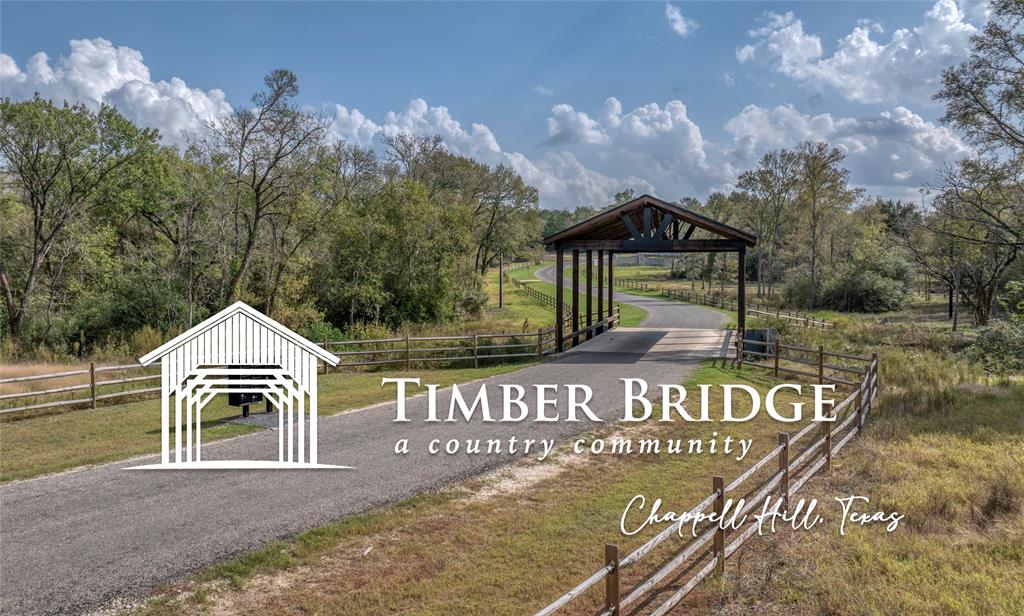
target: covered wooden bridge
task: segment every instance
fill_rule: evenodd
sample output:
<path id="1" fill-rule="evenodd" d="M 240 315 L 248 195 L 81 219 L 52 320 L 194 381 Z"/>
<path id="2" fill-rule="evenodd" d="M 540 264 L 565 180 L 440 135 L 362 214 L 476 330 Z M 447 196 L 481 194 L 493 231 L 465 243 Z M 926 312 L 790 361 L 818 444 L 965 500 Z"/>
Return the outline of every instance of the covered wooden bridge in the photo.
<path id="1" fill-rule="evenodd" d="M 556 345 L 558 353 L 565 350 L 564 257 L 566 250 L 571 252 L 571 320 L 574 332 L 580 329 L 580 305 L 579 272 L 581 252 L 585 262 L 584 318 L 587 329 L 592 325 L 594 263 L 597 268 L 596 318 L 598 323 L 612 312 L 614 283 L 613 258 L 616 253 L 654 252 L 659 253 L 708 252 L 736 252 L 738 260 L 738 330 L 745 331 L 745 283 L 746 251 L 757 244 L 756 236 L 655 197 L 646 194 L 544 238 L 545 248 L 556 253 Z M 604 267 L 608 267 L 606 295 Z M 586 329 L 587 338 L 594 334 L 593 330 Z M 698 238 L 693 237 L 698 231 L 702 232 Z"/>

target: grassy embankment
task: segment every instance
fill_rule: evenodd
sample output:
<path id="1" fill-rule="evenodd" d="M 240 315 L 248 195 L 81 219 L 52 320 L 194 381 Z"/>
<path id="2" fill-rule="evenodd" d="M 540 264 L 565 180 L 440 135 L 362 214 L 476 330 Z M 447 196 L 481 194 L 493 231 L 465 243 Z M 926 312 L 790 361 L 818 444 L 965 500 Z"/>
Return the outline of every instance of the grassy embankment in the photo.
<path id="1" fill-rule="evenodd" d="M 92 409 L 42 414 L 30 417 L 13 415 L 0 418 L 0 482 L 23 479 L 85 465 L 114 461 L 159 451 L 159 400 L 150 399 Z M 404 371 L 378 370 L 373 372 L 332 373 L 320 377 L 319 415 L 325 416 L 385 401 L 393 394 L 379 385 L 381 377 L 408 374 Z M 505 308 L 497 309 L 497 277 L 495 272 L 489 278 L 490 303 L 479 317 L 461 323 L 466 331 L 497 332 L 531 330 L 526 325 L 543 324 L 550 311 L 516 294 L 506 294 Z M 258 431 L 258 427 L 223 421 L 238 415 L 238 409 L 227 405 L 225 399 L 217 398 L 204 410 L 203 439 L 205 443 Z M 520 368 L 527 364 L 521 362 L 482 366 L 478 368 L 413 370 L 411 374 L 432 383 L 447 385 L 464 382 Z M 0 372 L 1 376 L 17 376 L 77 369 L 80 365 L 43 364 L 5 365 Z M 45 381 L 46 387 L 64 386 L 82 381 L 83 377 L 70 377 L 59 382 Z M 18 391 L 11 384 L 10 391 Z"/>
<path id="2" fill-rule="evenodd" d="M 1017 614 L 1024 612 L 1024 387 L 1019 378 L 991 383 L 954 354 L 963 340 L 928 326 L 851 316 L 829 331 L 790 328 L 786 340 L 852 352 L 880 354 L 882 391 L 866 430 L 835 461 L 831 475 L 811 482 L 804 497 L 818 496 L 827 522 L 811 531 L 791 531 L 754 539 L 728 567 L 725 585 L 713 580 L 699 586 L 680 613 Z M 637 492 L 664 498 L 668 507 L 681 510 L 705 493 L 708 474 L 721 473 L 729 477 L 772 446 L 779 423 L 758 420 L 728 432 L 755 438 L 754 452 L 743 464 L 715 457 L 587 457 L 581 462 L 563 453 L 556 472 L 544 473 L 542 464 L 520 464 L 519 476 L 533 479 L 470 482 L 458 489 L 417 498 L 389 509 L 351 518 L 227 563 L 157 597 L 146 610 L 158 614 L 179 611 L 269 613 L 302 610 L 320 613 L 527 613 L 559 595 L 595 569 L 606 541 L 630 549 L 647 537 L 624 538 L 616 531 L 624 503 Z M 869 496 L 872 507 L 906 515 L 898 530 L 889 534 L 880 526 L 848 526 L 845 537 L 838 534 L 839 507 L 832 497 Z M 762 388 L 769 384 L 759 371 L 704 368 L 689 383 L 754 382 Z M 564 613 L 590 613 L 600 600 L 598 590 Z M 680 427 L 648 426 L 624 430 L 660 435 L 678 433 Z M 687 426 L 687 438 L 711 431 Z M 627 585 L 648 569 L 630 571 Z"/>
<path id="3" fill-rule="evenodd" d="M 870 510 L 895 511 L 906 516 L 903 525 L 892 534 L 877 526 L 849 528 L 844 537 L 832 526 L 818 528 L 796 541 L 785 535 L 767 541 L 732 579 L 728 593 L 717 601 L 728 613 L 936 614 L 1024 614 L 1024 472 L 1024 383 L 1018 378 L 991 382 L 954 355 L 964 340 L 936 324 L 916 324 L 914 308 L 899 322 L 880 323 L 876 318 L 845 317 L 836 331 L 807 330 L 790 332 L 788 337 L 808 343 L 881 354 L 882 394 L 864 437 L 844 453 L 828 479 L 811 483 L 811 495 L 836 508 L 835 497 L 866 496 L 871 502 Z"/>

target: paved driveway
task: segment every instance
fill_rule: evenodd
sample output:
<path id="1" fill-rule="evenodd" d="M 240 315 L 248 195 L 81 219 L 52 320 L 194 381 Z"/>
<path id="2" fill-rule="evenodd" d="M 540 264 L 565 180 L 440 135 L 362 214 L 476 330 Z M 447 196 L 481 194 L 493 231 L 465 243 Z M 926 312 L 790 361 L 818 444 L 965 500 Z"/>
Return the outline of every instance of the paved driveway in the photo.
<path id="1" fill-rule="evenodd" d="M 410 423 L 394 424 L 394 402 L 320 420 L 320 462 L 354 466 L 354 470 L 280 471 L 131 471 L 128 466 L 158 462 L 157 455 L 0 486 L 0 614 L 80 613 L 124 599 L 143 597 L 156 587 L 276 540 L 473 476 L 522 456 L 522 451 L 497 455 L 432 455 L 425 450 L 431 439 L 516 438 L 521 447 L 524 439 L 563 439 L 594 427 L 589 423 L 485 423 L 479 420 L 451 424 L 425 423 L 426 397 L 408 401 Z M 688 306 L 620 295 L 620 300 L 641 303 L 649 313 L 648 327 L 614 330 L 552 361 L 462 387 L 469 400 L 487 383 L 490 408 L 501 410 L 499 383 L 524 385 L 584 383 L 595 391 L 591 406 L 600 417 L 613 420 L 622 414 L 621 377 L 643 377 L 651 384 L 680 382 L 707 355 L 717 355 L 724 342 L 725 332 L 660 328 L 656 324 L 685 322 Z M 269 459 L 277 454 L 277 436 L 272 430 L 203 446 L 205 459 Z M 407 456 L 393 453 L 398 438 L 409 438 L 411 451 Z M 447 409 L 450 389 L 439 393 L 440 409 Z M 564 408 L 565 392 L 561 391 L 559 408 Z"/>
<path id="2" fill-rule="evenodd" d="M 700 306 L 678 302 L 659 297 L 651 297 L 627 294 L 616 289 L 613 295 L 614 301 L 636 305 L 647 311 L 647 317 L 641 326 L 662 329 L 720 329 L 728 320 L 728 316 L 721 312 Z M 537 271 L 538 278 L 554 283 L 554 265 Z M 568 288 L 572 283 L 567 274 L 562 282 Z M 569 294 L 566 294 L 565 301 L 570 302 Z"/>

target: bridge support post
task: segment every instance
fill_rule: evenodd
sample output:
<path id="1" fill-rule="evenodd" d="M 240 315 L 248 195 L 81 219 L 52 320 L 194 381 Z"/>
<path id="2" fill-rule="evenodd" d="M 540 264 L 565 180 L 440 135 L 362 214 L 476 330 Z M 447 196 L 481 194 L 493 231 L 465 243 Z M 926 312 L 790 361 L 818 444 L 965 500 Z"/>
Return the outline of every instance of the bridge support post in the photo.
<path id="1" fill-rule="evenodd" d="M 586 315 L 585 320 L 587 328 L 586 339 L 589 340 L 593 338 L 593 332 L 590 328 L 593 323 L 592 302 L 592 268 L 592 258 L 593 260 L 592 250 L 587 249 L 585 253 L 586 261 L 585 273 L 586 277 L 585 291 L 586 295 L 585 301 Z"/>
<path id="2" fill-rule="evenodd" d="M 746 307 L 745 273 L 746 265 L 746 246 L 741 246 L 738 252 L 738 298 L 737 302 L 738 322 L 738 329 L 741 340 L 745 333 Z"/>
<path id="3" fill-rule="evenodd" d="M 597 250 L 597 321 L 599 322 L 605 318 L 604 309 L 604 250 Z M 603 333 L 604 327 L 598 327 L 595 333 L 598 334 Z"/>
<path id="4" fill-rule="evenodd" d="M 564 310 L 563 303 L 564 289 L 563 285 L 564 265 L 564 251 L 560 249 L 556 251 L 555 282 L 556 289 L 555 308 L 556 321 L 555 325 L 556 343 L 556 352 L 560 353 L 564 351 Z"/>
<path id="5" fill-rule="evenodd" d="M 608 251 L 608 288 L 607 290 L 608 296 L 607 300 L 608 304 L 608 315 L 611 316 L 614 310 L 613 297 L 614 282 L 613 273 L 613 269 L 614 251 Z"/>
<path id="6" fill-rule="evenodd" d="M 580 323 L 579 312 L 579 256 L 580 251 L 577 249 L 572 249 L 572 293 L 571 304 L 572 326 L 572 332 L 578 332 Z M 580 341 L 579 334 L 572 336 L 572 343 L 573 347 L 578 346 Z"/>

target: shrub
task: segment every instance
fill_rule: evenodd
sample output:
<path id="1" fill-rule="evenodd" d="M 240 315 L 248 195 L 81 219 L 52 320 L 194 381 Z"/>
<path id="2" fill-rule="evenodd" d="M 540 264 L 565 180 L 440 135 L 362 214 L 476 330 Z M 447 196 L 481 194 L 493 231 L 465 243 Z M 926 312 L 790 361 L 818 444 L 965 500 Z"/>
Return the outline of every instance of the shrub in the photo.
<path id="1" fill-rule="evenodd" d="M 906 298 L 906 288 L 903 282 L 897 279 L 884 276 L 874 271 L 850 268 L 837 278 L 830 279 L 821 293 L 820 301 L 821 307 L 848 312 L 887 312 L 902 309 Z"/>
<path id="2" fill-rule="evenodd" d="M 847 312 L 861 312 L 874 313 L 900 310 L 904 306 L 908 285 L 908 279 L 902 268 L 867 267 L 862 264 L 851 264 L 836 274 L 821 281 L 818 298 L 818 305 L 812 307 L 811 296 L 811 282 L 808 276 L 797 277 L 786 286 L 783 294 L 787 305 L 797 308 L 810 309 L 826 309 Z"/>
<path id="3" fill-rule="evenodd" d="M 1024 281 L 1014 281 L 1008 281 L 1005 287 L 999 298 L 999 302 L 1001 306 L 1011 317 L 1019 319 L 1024 319 Z"/>
<path id="4" fill-rule="evenodd" d="M 786 285 L 783 294 L 787 305 L 796 308 L 809 308 L 811 304 L 811 281 L 809 276 L 801 276 L 794 279 Z"/>
<path id="5" fill-rule="evenodd" d="M 314 342 L 320 342 L 324 340 L 333 341 L 341 340 L 345 338 L 344 333 L 332 324 L 324 321 L 320 321 L 309 324 L 305 330 L 305 336 L 310 340 Z"/>
<path id="6" fill-rule="evenodd" d="M 964 353 L 967 358 L 980 364 L 987 371 L 996 374 L 1024 373 L 1024 324 L 1018 321 L 1012 322 L 998 321 L 982 329 L 976 340 Z"/>

